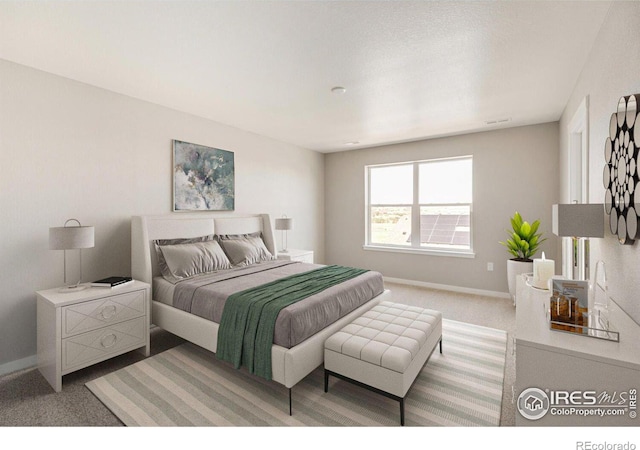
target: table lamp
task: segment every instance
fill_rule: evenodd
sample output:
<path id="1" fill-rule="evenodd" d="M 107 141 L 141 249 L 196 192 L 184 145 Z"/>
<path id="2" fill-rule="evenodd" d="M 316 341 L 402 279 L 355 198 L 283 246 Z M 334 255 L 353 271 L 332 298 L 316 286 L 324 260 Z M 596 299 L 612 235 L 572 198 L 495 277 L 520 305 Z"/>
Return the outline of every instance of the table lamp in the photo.
<path id="1" fill-rule="evenodd" d="M 71 292 L 81 290 L 87 287 L 80 285 L 82 278 L 82 254 L 81 249 L 94 247 L 94 226 L 82 226 L 77 219 L 70 219 L 65 222 L 64 227 L 53 227 L 49 228 L 49 248 L 53 250 L 64 250 L 64 282 L 65 286 L 60 289 L 61 292 Z M 77 282 L 73 284 L 67 284 L 67 271 L 66 250 L 80 249 L 80 276 Z M 77 226 L 66 226 L 73 221 L 77 222 Z"/>
<path id="2" fill-rule="evenodd" d="M 277 218 L 275 221 L 275 229 L 283 231 L 283 248 L 280 252 L 286 253 L 288 252 L 287 247 L 287 231 L 293 229 L 293 218 L 287 218 L 286 215 L 281 218 Z"/>
<path id="3" fill-rule="evenodd" d="M 556 235 L 562 237 L 571 237 L 574 241 L 574 247 L 578 240 L 593 237 L 604 238 L 604 204 L 584 204 L 574 203 L 572 204 L 556 204 L 552 206 L 552 232 Z M 582 260 L 578 266 L 578 279 L 585 280 L 586 276 L 588 260 L 588 249 L 586 249 L 587 254 L 582 256 Z"/>

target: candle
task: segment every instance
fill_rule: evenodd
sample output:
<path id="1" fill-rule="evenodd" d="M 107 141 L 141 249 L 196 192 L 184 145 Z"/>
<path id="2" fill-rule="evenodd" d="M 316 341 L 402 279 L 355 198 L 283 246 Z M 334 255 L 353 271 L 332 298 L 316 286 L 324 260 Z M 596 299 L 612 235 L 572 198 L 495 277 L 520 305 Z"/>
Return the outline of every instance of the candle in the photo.
<path id="1" fill-rule="evenodd" d="M 545 258 L 545 255 L 543 251 L 541 259 L 534 259 L 533 270 L 533 277 L 532 284 L 536 287 L 542 289 L 548 289 L 548 284 L 549 280 L 555 275 L 555 261 Z"/>

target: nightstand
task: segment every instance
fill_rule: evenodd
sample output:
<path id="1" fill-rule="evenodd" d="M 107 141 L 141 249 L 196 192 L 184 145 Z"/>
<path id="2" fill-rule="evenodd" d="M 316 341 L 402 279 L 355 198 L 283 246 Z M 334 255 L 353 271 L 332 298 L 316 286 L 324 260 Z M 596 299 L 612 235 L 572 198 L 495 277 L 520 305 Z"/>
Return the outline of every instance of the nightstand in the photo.
<path id="1" fill-rule="evenodd" d="M 91 287 L 84 290 L 70 293 L 63 293 L 57 288 L 37 292 L 37 350 L 38 368 L 57 393 L 62 390 L 62 376 L 118 355 L 140 348 L 145 356 L 150 355 L 150 286 L 145 282 L 135 281 L 133 283 L 113 288 Z"/>
<path id="2" fill-rule="evenodd" d="M 296 261 L 308 263 L 314 263 L 314 252 L 310 250 L 288 249 L 286 253 L 278 252 L 277 259 L 282 260 Z"/>

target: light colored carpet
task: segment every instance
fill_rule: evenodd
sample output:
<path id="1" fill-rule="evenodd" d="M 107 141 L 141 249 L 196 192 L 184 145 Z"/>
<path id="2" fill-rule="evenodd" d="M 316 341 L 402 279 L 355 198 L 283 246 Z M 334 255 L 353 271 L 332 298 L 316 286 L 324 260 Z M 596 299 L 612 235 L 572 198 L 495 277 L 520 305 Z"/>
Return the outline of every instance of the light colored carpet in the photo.
<path id="1" fill-rule="evenodd" d="M 192 344 L 187 343 L 86 383 L 88 388 L 127 426 L 399 426 L 399 406 L 397 402 L 344 381 L 331 378 L 328 394 L 323 390 L 323 372 L 320 367 L 293 388 L 293 416 L 288 415 L 288 391 L 284 386 L 249 375 L 217 360 L 215 355 Z M 500 422 L 507 336 L 504 331 L 448 320 L 443 320 L 443 354 L 435 351 L 405 398 L 406 426 L 497 426 Z"/>

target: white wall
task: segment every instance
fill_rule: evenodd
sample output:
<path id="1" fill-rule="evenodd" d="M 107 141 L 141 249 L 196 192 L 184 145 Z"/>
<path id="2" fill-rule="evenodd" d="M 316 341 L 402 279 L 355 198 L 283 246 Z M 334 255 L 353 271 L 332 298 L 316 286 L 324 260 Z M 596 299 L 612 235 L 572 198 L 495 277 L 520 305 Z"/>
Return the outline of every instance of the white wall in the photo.
<path id="1" fill-rule="evenodd" d="M 602 179 L 604 164 L 604 145 L 608 132 L 610 115 L 616 111 L 619 98 L 626 95 L 640 93 L 640 2 L 613 2 L 593 48 L 560 121 L 561 174 L 567 173 L 568 157 L 568 138 L 567 127 L 582 100 L 587 96 L 589 100 L 589 202 L 594 203 L 603 203 L 605 191 Z M 608 228 L 608 218 L 605 214 L 605 239 L 592 239 L 592 269 L 598 260 L 605 261 L 611 297 L 640 324 L 640 243 L 629 245 L 620 245 Z M 567 179 L 563 177 L 560 194 L 562 201 L 566 202 Z"/>
<path id="2" fill-rule="evenodd" d="M 553 123 L 493 131 L 329 154 L 325 158 L 326 212 L 326 257 L 328 263 L 349 265 L 377 270 L 388 277 L 495 292 L 507 292 L 506 261 L 511 257 L 499 242 L 506 237 L 505 229 L 510 227 L 510 218 L 517 210 L 529 221 L 541 219 L 541 230 L 548 239 L 541 247 L 549 258 L 557 257 L 556 237 L 551 233 L 551 205 L 557 201 L 558 183 L 558 123 Z M 476 255 L 474 259 L 371 251 L 362 249 L 365 239 L 365 165 L 457 156 L 473 155 L 474 172 L 473 189 L 473 244 Z M 494 262 L 494 272 L 487 272 L 487 262 Z"/>
<path id="3" fill-rule="evenodd" d="M 323 261 L 324 239 L 324 159 L 322 154 L 299 148 L 214 122 L 11 63 L 0 60 L 0 284 L 2 291 L 0 298 L 0 374 L 33 363 L 36 350 L 36 325 L 35 290 L 63 285 L 63 252 L 48 250 L 48 228 L 62 226 L 67 218 L 78 218 L 84 225 L 95 225 L 96 248 L 83 250 L 84 280 L 118 274 L 130 275 L 130 219 L 131 215 L 171 213 L 172 207 L 172 138 L 224 149 L 235 152 L 236 182 L 236 214 L 265 212 L 275 217 L 285 214 L 295 219 L 295 230 L 288 233 L 289 247 L 313 248 L 319 261 Z"/>

